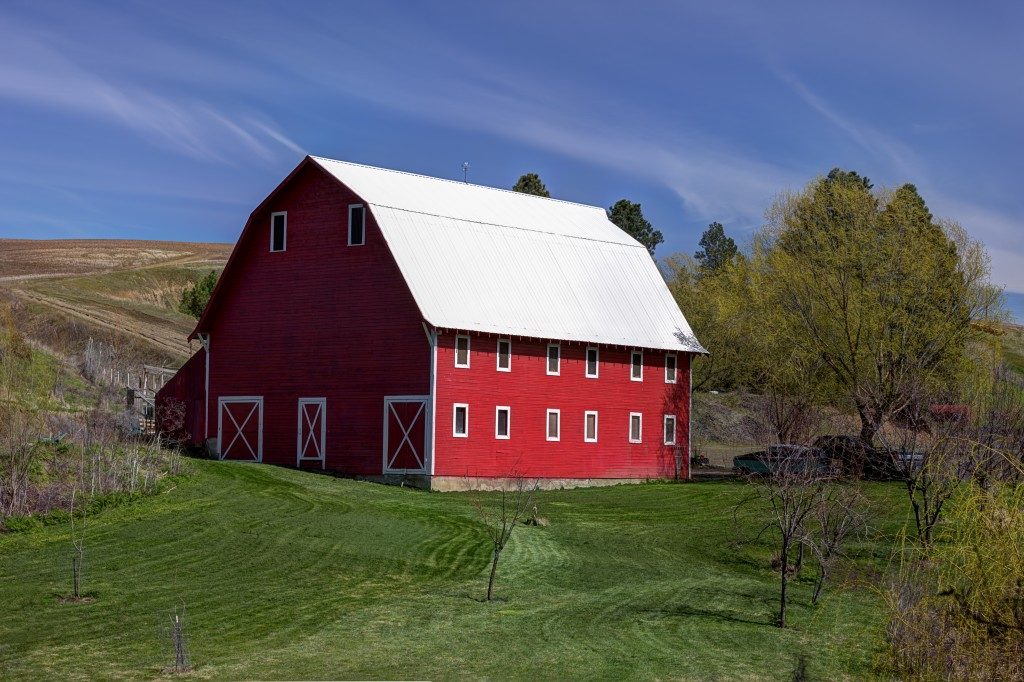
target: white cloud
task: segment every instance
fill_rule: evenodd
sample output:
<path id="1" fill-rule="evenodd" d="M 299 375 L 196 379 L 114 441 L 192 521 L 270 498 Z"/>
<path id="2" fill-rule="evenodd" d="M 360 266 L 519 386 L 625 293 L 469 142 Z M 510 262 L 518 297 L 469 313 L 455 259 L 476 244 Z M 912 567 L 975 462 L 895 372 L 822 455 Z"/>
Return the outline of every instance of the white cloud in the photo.
<path id="1" fill-rule="evenodd" d="M 274 158 L 273 148 L 284 147 L 292 151 L 298 146 L 264 122 L 257 124 L 250 118 L 231 117 L 200 100 L 192 98 L 170 98 L 133 84 L 116 84 L 77 65 L 52 45 L 60 42 L 56 36 L 2 21 L 0 31 L 4 38 L 0 43 L 0 97 L 98 119 L 130 129 L 153 144 L 176 153 L 208 162 L 231 163 L 234 155 L 241 153 L 267 159 Z"/>

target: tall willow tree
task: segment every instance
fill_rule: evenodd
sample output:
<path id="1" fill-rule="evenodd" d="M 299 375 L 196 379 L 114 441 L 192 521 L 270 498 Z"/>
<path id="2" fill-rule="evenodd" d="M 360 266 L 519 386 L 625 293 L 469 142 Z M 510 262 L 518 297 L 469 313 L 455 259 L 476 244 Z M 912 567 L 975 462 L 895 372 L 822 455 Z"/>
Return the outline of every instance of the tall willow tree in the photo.
<path id="1" fill-rule="evenodd" d="M 856 409 L 861 421 L 860 438 L 870 445 L 884 421 L 923 396 L 953 395 L 967 346 L 974 334 L 971 322 L 992 309 L 1000 293 L 986 285 L 987 263 L 982 249 L 953 224 L 937 224 L 914 185 L 906 184 L 887 194 L 873 194 L 870 181 L 856 173 L 835 169 L 800 193 L 780 198 L 771 210 L 760 271 L 764 279 L 758 285 L 775 319 L 771 333 L 780 335 L 795 357 L 819 360 L 834 381 L 839 397 Z"/>

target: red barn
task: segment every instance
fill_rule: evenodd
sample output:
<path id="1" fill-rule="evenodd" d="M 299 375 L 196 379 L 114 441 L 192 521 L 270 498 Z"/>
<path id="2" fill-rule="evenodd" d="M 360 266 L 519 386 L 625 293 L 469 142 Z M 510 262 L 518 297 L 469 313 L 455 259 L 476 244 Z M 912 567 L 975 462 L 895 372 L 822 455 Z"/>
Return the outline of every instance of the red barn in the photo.
<path id="1" fill-rule="evenodd" d="M 568 485 L 689 475 L 690 359 L 702 350 L 647 250 L 609 221 L 602 208 L 309 156 L 252 212 L 192 337 L 202 346 L 158 396 L 158 411 L 179 406 L 192 442 L 206 445 L 220 457 L 326 469 L 369 478 L 406 481 L 445 490 L 518 474 Z"/>

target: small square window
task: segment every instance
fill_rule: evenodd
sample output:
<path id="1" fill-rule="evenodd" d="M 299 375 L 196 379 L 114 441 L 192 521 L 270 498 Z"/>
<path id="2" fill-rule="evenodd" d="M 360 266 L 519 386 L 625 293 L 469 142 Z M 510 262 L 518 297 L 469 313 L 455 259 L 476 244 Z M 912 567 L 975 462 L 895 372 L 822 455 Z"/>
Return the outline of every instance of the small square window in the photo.
<path id="1" fill-rule="evenodd" d="M 453 407 L 453 437 L 468 437 L 468 404 L 460 404 L 456 403 Z"/>
<path id="2" fill-rule="evenodd" d="M 271 214 L 271 224 L 270 247 L 270 252 L 280 252 L 286 250 L 287 212 L 277 212 Z"/>
<path id="3" fill-rule="evenodd" d="M 635 349 L 631 354 L 631 381 L 643 381 L 643 352 Z"/>
<path id="4" fill-rule="evenodd" d="M 497 343 L 497 371 L 510 372 L 511 370 L 511 341 L 507 339 L 499 339 Z"/>
<path id="5" fill-rule="evenodd" d="M 629 443 L 640 443 L 642 440 L 642 413 L 630 413 L 629 422 Z"/>
<path id="6" fill-rule="evenodd" d="M 560 346 L 557 344 L 549 344 L 547 347 L 547 362 L 546 371 L 547 375 L 560 375 Z"/>
<path id="7" fill-rule="evenodd" d="M 548 409 L 546 417 L 546 441 L 560 441 L 560 411 L 556 409 Z"/>
<path id="8" fill-rule="evenodd" d="M 665 383 L 675 384 L 677 380 L 677 356 L 674 354 L 666 354 L 665 359 Z"/>
<path id="9" fill-rule="evenodd" d="M 510 439 L 510 407 L 506 406 L 498 406 L 496 409 L 495 439 Z"/>
<path id="10" fill-rule="evenodd" d="M 456 336 L 455 355 L 455 367 L 466 368 L 470 368 L 470 337 L 463 335 Z"/>
<path id="11" fill-rule="evenodd" d="M 584 414 L 584 442 L 597 442 L 598 438 L 598 413 L 595 411 L 586 411 Z"/>
<path id="12" fill-rule="evenodd" d="M 588 347 L 586 351 L 586 377 L 591 378 L 597 378 L 599 369 L 599 359 L 598 348 L 594 347 Z"/>
<path id="13" fill-rule="evenodd" d="M 664 415 L 664 445 L 675 445 L 676 441 L 676 417 L 673 415 Z"/>
<path id="14" fill-rule="evenodd" d="M 349 206 L 348 241 L 348 245 L 353 246 L 365 245 L 365 209 L 363 205 L 359 204 L 353 204 Z"/>

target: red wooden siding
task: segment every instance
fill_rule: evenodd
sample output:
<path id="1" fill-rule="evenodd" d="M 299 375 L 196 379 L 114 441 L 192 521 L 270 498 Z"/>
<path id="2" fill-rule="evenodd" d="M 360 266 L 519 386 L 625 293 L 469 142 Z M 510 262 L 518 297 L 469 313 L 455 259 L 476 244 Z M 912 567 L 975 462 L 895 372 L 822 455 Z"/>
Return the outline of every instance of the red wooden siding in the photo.
<path id="1" fill-rule="evenodd" d="M 326 397 L 326 467 L 347 473 L 381 474 L 384 397 L 390 395 L 426 395 L 429 391 L 430 348 L 416 305 L 370 213 L 366 214 L 366 243 L 362 246 L 347 246 L 348 204 L 363 202 L 315 166 L 307 165 L 253 216 L 223 281 L 218 308 L 210 320 L 210 437 L 216 437 L 218 397 L 263 396 L 263 462 L 295 465 L 299 398 Z M 269 253 L 271 212 L 287 211 L 286 251 Z"/>
<path id="2" fill-rule="evenodd" d="M 205 351 L 200 348 L 156 394 L 156 413 L 157 427 L 160 431 L 180 440 L 196 445 L 202 444 L 204 440 L 203 412 L 205 389 Z"/>
<path id="3" fill-rule="evenodd" d="M 497 371 L 497 337 L 472 334 L 469 369 L 454 367 L 455 332 L 447 332 L 439 336 L 437 358 L 436 454 L 435 475 L 504 477 L 514 472 L 533 477 L 576 478 L 623 478 L 674 477 L 677 451 L 682 454 L 680 476 L 685 478 L 688 468 L 689 354 L 677 353 L 677 383 L 665 384 L 664 351 L 644 350 L 643 382 L 630 381 L 631 348 L 599 347 L 599 377 L 585 378 L 585 344 L 561 342 L 561 363 L 559 376 L 546 375 L 547 341 L 512 339 L 512 372 Z M 469 433 L 467 438 L 452 437 L 453 407 L 455 403 L 469 403 Z M 508 440 L 495 439 L 496 406 L 511 407 L 511 432 Z M 559 408 L 561 421 L 560 441 L 546 440 L 546 410 Z M 598 411 L 598 442 L 584 442 L 584 411 Z M 663 415 L 677 415 L 676 446 L 663 446 Z M 643 413 L 642 443 L 629 443 L 629 413 Z"/>

